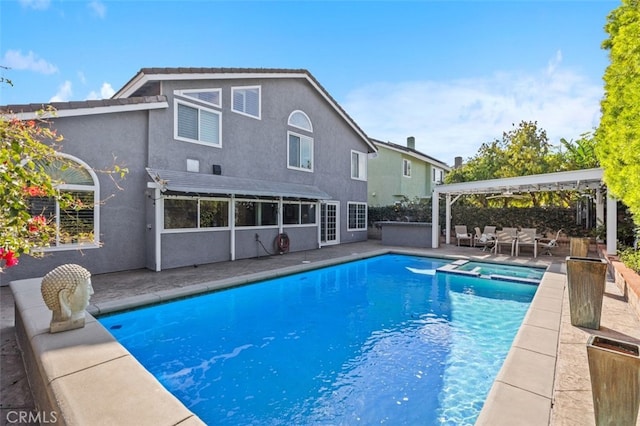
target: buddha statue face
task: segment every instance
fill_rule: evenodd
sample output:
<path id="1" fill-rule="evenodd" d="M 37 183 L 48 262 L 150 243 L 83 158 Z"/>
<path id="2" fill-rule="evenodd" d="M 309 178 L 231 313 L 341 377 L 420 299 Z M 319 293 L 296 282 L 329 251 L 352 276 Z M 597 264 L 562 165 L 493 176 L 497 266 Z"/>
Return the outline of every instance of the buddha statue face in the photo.
<path id="1" fill-rule="evenodd" d="M 63 289 L 59 294 L 60 301 L 63 311 L 69 312 L 69 316 L 71 317 L 75 314 L 84 312 L 89 303 L 90 298 L 94 293 L 90 277 L 82 280 L 75 287 L 75 289 Z"/>
<path id="2" fill-rule="evenodd" d="M 89 272 L 81 266 L 73 264 L 66 264 L 58 267 L 50 272 L 43 278 L 42 283 L 41 290 L 43 298 L 47 306 L 53 311 L 52 325 L 69 321 L 80 320 L 84 325 L 84 311 L 88 305 L 90 297 L 94 292 L 91 282 L 91 276 Z"/>

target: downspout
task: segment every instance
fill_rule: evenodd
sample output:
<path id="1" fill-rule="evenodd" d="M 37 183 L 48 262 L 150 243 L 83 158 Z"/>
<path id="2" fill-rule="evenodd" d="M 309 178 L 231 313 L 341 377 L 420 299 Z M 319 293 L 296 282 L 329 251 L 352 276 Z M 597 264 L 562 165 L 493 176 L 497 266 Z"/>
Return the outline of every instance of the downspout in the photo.
<path id="1" fill-rule="evenodd" d="M 162 235 L 163 223 L 162 223 L 164 208 L 164 199 L 161 192 L 160 188 L 156 187 L 154 190 L 155 208 L 154 216 L 155 224 L 154 228 L 155 234 L 155 271 L 158 272 L 162 270 L 161 266 L 162 258 L 162 252 L 161 248 L 162 242 Z"/>

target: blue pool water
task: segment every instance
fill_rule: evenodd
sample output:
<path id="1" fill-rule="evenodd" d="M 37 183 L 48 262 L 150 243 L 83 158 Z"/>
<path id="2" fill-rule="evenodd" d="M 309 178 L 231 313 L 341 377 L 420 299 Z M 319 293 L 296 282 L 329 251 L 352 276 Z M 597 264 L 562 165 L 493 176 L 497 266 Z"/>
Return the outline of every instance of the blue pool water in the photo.
<path id="1" fill-rule="evenodd" d="M 172 393 L 208 424 L 253 425 L 371 424 L 470 425 L 474 424 L 493 381 L 500 368 L 538 286 L 433 272 L 447 261 L 400 255 L 386 255 L 153 306 L 103 317 L 98 320 Z"/>

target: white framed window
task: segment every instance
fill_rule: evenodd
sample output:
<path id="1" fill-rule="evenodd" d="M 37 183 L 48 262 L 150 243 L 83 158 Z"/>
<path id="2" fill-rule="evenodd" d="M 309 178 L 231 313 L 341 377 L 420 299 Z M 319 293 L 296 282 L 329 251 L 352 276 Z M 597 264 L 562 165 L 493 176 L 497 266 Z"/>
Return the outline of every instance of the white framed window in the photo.
<path id="1" fill-rule="evenodd" d="M 297 110 L 291 113 L 288 120 L 288 125 L 294 127 L 310 132 L 313 132 L 311 121 L 307 115 L 303 111 Z"/>
<path id="2" fill-rule="evenodd" d="M 232 111 L 255 118 L 260 119 L 261 117 L 261 86 L 248 86 L 244 87 L 231 87 L 231 97 Z"/>
<path id="3" fill-rule="evenodd" d="M 357 180 L 367 180 L 367 154 L 362 152 L 351 150 L 351 178 Z"/>
<path id="4" fill-rule="evenodd" d="M 164 230 L 188 230 L 218 228 L 229 228 L 229 199 L 172 196 L 170 197 L 165 197 L 163 201 L 164 207 Z"/>
<path id="5" fill-rule="evenodd" d="M 313 138 L 292 132 L 288 132 L 288 147 L 287 154 L 288 168 L 302 171 L 313 172 Z"/>
<path id="6" fill-rule="evenodd" d="M 285 225 L 301 225 L 316 224 L 316 203 L 304 202 L 285 201 L 283 204 L 282 223 Z"/>
<path id="7" fill-rule="evenodd" d="M 217 147 L 221 147 L 221 116 L 220 112 L 212 109 L 199 106 L 195 104 L 176 99 L 174 102 L 174 138 L 177 140 L 202 144 Z"/>
<path id="8" fill-rule="evenodd" d="M 235 207 L 235 225 L 238 227 L 269 227 L 278 225 L 278 202 L 275 200 L 236 200 Z"/>
<path id="9" fill-rule="evenodd" d="M 403 159 L 403 176 L 406 177 L 411 177 L 411 161 L 406 159 Z"/>
<path id="10" fill-rule="evenodd" d="M 366 230 L 367 228 L 367 204 L 360 202 L 348 202 L 348 223 L 347 227 L 349 231 Z"/>
<path id="11" fill-rule="evenodd" d="M 201 89 L 197 90 L 175 90 L 174 95 L 180 96 L 192 99 L 203 103 L 208 105 L 220 108 L 221 106 L 221 89 Z"/>
<path id="12" fill-rule="evenodd" d="M 98 179 L 94 171 L 85 163 L 78 159 L 65 154 L 58 154 L 57 158 L 50 163 L 41 165 L 44 171 L 51 177 L 53 181 L 64 182 L 56 187 L 62 197 L 69 197 L 73 202 L 72 206 L 62 205 L 55 197 L 30 197 L 29 202 L 29 209 L 32 216 L 43 216 L 48 223 L 55 224 L 56 232 L 48 246 L 40 248 L 44 251 L 50 251 L 92 247 L 99 247 L 99 208 L 100 204 Z"/>
<path id="13" fill-rule="evenodd" d="M 438 184 L 443 182 L 443 179 L 444 175 L 443 170 L 435 168 L 433 168 L 432 177 L 433 182 Z"/>

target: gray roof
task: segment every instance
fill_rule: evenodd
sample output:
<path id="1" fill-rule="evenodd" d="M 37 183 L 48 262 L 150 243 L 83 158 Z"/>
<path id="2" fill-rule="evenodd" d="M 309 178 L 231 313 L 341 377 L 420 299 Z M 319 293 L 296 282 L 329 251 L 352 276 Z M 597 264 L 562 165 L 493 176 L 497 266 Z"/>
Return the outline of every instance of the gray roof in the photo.
<path id="1" fill-rule="evenodd" d="M 424 159 L 434 164 L 438 165 L 447 171 L 451 171 L 451 167 L 445 163 L 437 159 L 412 148 L 390 142 L 386 142 L 374 139 L 370 139 L 374 144 L 388 147 L 406 152 L 411 155 L 424 157 Z"/>
<path id="2" fill-rule="evenodd" d="M 39 111 L 46 110 L 49 106 L 54 108 L 57 111 L 113 107 L 129 106 L 134 105 L 168 102 L 166 96 L 145 96 L 126 98 L 93 100 L 77 101 L 62 102 L 19 104 L 0 106 L 0 112 L 5 113 L 34 113 Z"/>
<path id="3" fill-rule="evenodd" d="M 187 193 L 259 196 L 297 198 L 314 200 L 331 199 L 330 195 L 315 186 L 284 182 L 276 182 L 261 180 L 199 173 L 147 168 L 148 173 L 154 182 L 158 183 L 163 190 Z"/>

